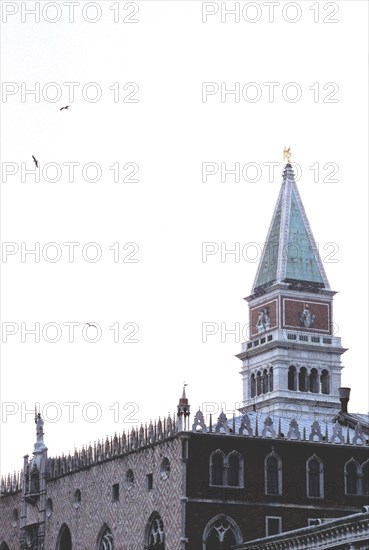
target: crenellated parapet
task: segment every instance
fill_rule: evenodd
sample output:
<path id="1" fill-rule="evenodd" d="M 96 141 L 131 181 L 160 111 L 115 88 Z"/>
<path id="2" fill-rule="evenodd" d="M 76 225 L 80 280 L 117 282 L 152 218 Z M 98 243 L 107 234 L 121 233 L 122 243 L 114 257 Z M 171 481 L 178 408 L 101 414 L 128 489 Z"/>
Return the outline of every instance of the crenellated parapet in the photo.
<path id="1" fill-rule="evenodd" d="M 271 438 L 295 441 L 318 442 L 335 445 L 347 445 L 364 446 L 369 445 L 369 439 L 366 428 L 359 421 L 354 427 L 351 425 L 343 426 L 337 421 L 319 421 L 313 418 L 309 420 L 305 418 L 298 421 L 295 417 L 291 419 L 285 418 L 273 418 L 269 415 L 254 413 L 246 413 L 228 420 L 225 413 L 221 412 L 215 425 L 213 423 L 211 414 L 208 427 L 202 412 L 200 408 L 195 415 L 191 431 L 195 433 L 220 434 L 232 436 L 239 435 L 250 437 Z"/>
<path id="2" fill-rule="evenodd" d="M 22 482 L 23 472 L 22 471 L 18 472 L 14 472 L 13 475 L 9 474 L 1 479 L 0 486 L 1 496 L 3 496 L 16 493 L 22 489 Z"/>
<path id="3" fill-rule="evenodd" d="M 355 426 L 351 424 L 342 426 L 337 419 L 333 421 L 322 421 L 291 418 L 272 418 L 272 416 L 252 412 L 228 419 L 224 412 L 220 414 L 215 425 L 210 414 L 208 426 L 206 423 L 203 412 L 199 409 L 194 417 L 191 432 L 205 434 L 210 436 L 214 434 L 232 437 L 236 435 L 252 438 L 273 439 L 311 443 L 323 443 L 327 445 L 338 445 L 365 446 L 369 445 L 369 437 L 367 433 L 367 427 L 358 422 Z M 46 474 L 46 479 L 54 479 L 105 462 L 110 461 L 155 445 L 169 439 L 181 431 L 180 426 L 175 420 L 175 416 L 166 418 L 133 428 L 129 431 L 99 440 L 74 452 L 47 459 Z M 1 497 L 22 490 L 23 473 L 15 473 L 1 478 Z"/>
<path id="4" fill-rule="evenodd" d="M 50 479 L 59 477 L 104 462 L 109 461 L 157 444 L 170 438 L 178 432 L 175 417 L 167 416 L 169 417 L 154 422 L 136 427 L 127 432 L 123 431 L 123 434 L 116 434 L 112 437 L 107 437 L 87 446 L 83 446 L 81 450 L 75 449 L 75 453 L 49 459 L 47 477 Z"/>

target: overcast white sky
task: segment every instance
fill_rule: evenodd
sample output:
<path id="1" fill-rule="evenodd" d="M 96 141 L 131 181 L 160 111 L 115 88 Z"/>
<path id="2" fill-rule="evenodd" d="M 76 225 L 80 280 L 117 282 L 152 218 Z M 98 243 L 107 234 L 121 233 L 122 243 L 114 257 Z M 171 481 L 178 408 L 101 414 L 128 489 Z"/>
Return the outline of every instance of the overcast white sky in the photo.
<path id="1" fill-rule="evenodd" d="M 223 22 L 225 2 L 156 1 L 75 3 L 73 23 L 69 2 L 40 2 L 40 22 L 25 11 L 35 7 L 35 2 L 2 2 L 2 79 L 3 83 L 2 112 L 2 240 L 11 255 L 2 257 L 2 329 L 18 331 L 2 344 L 1 387 L 2 474 L 21 468 L 23 454 L 32 453 L 35 433 L 32 411 L 37 401 L 45 417 L 45 441 L 52 457 L 124 429 L 174 411 L 185 380 L 193 413 L 200 406 L 232 412 L 242 401 L 241 362 L 233 356 L 240 351 L 242 336 L 228 335 L 222 343 L 220 329 L 248 324 L 247 304 L 241 299 L 250 293 L 257 266 L 253 254 L 264 242 L 280 186 L 284 145 L 292 145 L 293 161 L 301 165 L 300 191 L 332 289 L 339 291 L 334 302 L 334 319 L 344 347 L 342 384 L 352 387 L 350 411 L 368 412 L 367 219 L 367 2 L 357 1 L 275 3 L 273 23 L 270 3 L 240 2 L 240 23 L 230 15 Z M 248 165 L 239 183 L 229 174 L 222 183 L 219 172 L 202 182 L 203 162 Z M 101 340 L 89 344 L 81 335 L 87 321 L 101 326 Z M 221 262 L 221 243 L 246 251 L 238 262 L 230 254 Z M 119 165 L 121 181 L 138 165 L 137 182 L 114 182 L 113 164 Z M 239 103 L 230 94 L 221 102 L 221 82 L 230 90 L 238 82 L 242 92 Z M 220 331 L 202 342 L 202 327 L 204 322 L 217 324 Z M 30 255 L 22 262 L 21 247 L 33 248 L 40 242 L 40 262 Z M 203 242 L 214 243 L 220 252 L 202 261 Z M 40 322 L 40 343 L 23 331 L 21 323 L 29 328 Z M 62 330 L 59 342 L 46 342 L 41 329 L 51 339 L 55 330 L 47 323 L 57 323 Z M 33 169 L 32 154 L 40 161 L 40 182 L 23 169 Z M 66 322 L 77 322 L 74 343 L 69 343 Z M 101 179 L 93 184 L 94 168 L 81 170 L 88 163 L 99 164 Z M 40 85 L 40 101 L 21 92 Z M 69 263 L 67 242 L 75 242 L 75 261 Z M 76 163 L 74 181 L 69 181 L 68 163 Z M 270 182 L 268 163 L 280 162 Z M 76 82 L 74 99 L 69 97 L 67 82 Z M 215 93 L 202 98 L 203 81 Z M 85 260 L 100 250 L 102 259 L 94 263 Z M 113 324 L 120 327 L 119 344 L 114 342 Z M 50 261 L 56 251 L 63 251 L 59 262 Z M 59 164 L 59 182 L 51 181 Z M 88 338 L 94 338 L 96 328 L 89 327 Z M 101 92 L 100 100 L 92 103 L 95 91 Z M 203 9 L 209 12 L 206 23 L 202 21 Z M 63 95 L 53 103 L 54 92 Z M 300 101 L 291 102 L 300 91 Z M 113 260 L 119 248 L 119 263 Z M 274 102 L 269 94 L 274 85 Z"/>

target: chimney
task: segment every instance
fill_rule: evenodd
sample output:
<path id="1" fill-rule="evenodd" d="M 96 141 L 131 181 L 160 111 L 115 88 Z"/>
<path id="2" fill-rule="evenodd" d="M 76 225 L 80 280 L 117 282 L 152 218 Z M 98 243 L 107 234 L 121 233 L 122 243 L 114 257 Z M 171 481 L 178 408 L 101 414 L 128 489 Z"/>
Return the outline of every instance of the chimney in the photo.
<path id="1" fill-rule="evenodd" d="M 339 390 L 339 397 L 341 404 L 341 411 L 342 413 L 346 413 L 348 412 L 347 405 L 350 398 L 350 394 L 351 388 L 344 387 L 340 387 Z"/>

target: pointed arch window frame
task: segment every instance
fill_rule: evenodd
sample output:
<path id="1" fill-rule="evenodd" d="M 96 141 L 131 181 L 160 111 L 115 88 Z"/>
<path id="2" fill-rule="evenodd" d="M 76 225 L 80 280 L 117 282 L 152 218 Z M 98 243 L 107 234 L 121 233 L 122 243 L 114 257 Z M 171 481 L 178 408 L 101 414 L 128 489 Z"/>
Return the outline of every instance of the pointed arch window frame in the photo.
<path id="1" fill-rule="evenodd" d="M 306 464 L 306 494 L 307 498 L 311 498 L 316 500 L 320 500 L 324 499 L 324 464 L 322 460 L 315 453 L 307 459 Z M 310 495 L 310 470 L 309 463 L 314 460 L 318 461 L 319 469 L 318 473 L 319 477 L 319 495 Z"/>
<path id="2" fill-rule="evenodd" d="M 64 522 L 59 529 L 57 537 L 56 550 L 59 550 L 62 540 L 63 537 L 65 532 L 68 532 L 69 534 L 70 539 L 71 543 L 71 550 L 73 547 L 73 543 L 71 531 L 67 524 Z"/>
<path id="3" fill-rule="evenodd" d="M 225 475 L 226 487 L 231 487 L 244 488 L 244 460 L 241 454 L 237 450 L 233 450 L 226 456 L 225 467 Z M 230 463 L 229 459 L 233 456 L 237 456 L 238 460 L 238 485 L 231 485 L 228 483 L 229 479 L 229 473 Z"/>
<path id="4" fill-rule="evenodd" d="M 226 456 L 224 452 L 220 449 L 218 448 L 211 453 L 209 457 L 209 486 L 218 487 L 225 486 L 226 477 L 226 471 L 225 466 Z M 213 483 L 213 467 L 214 469 L 213 457 L 214 457 L 219 455 L 222 459 L 222 474 L 221 476 L 222 480 L 221 484 L 215 483 Z"/>
<path id="5" fill-rule="evenodd" d="M 231 451 L 226 455 L 222 450 L 218 448 L 211 453 L 209 457 L 209 486 L 214 487 L 244 488 L 244 460 L 242 454 L 235 449 Z M 230 466 L 229 464 L 229 460 L 231 456 L 237 456 L 238 460 L 238 485 L 229 485 L 228 480 L 229 470 Z M 213 483 L 213 457 L 217 455 L 222 456 L 222 484 Z"/>
<path id="6" fill-rule="evenodd" d="M 282 485 L 283 481 L 282 466 L 282 460 L 280 456 L 273 450 L 265 457 L 264 462 L 264 494 L 270 496 L 281 496 L 283 493 L 283 489 Z M 268 492 L 268 469 L 267 467 L 268 459 L 272 457 L 276 458 L 277 462 L 277 477 L 278 481 L 277 492 Z"/>
<path id="7" fill-rule="evenodd" d="M 362 487 L 362 468 L 358 462 L 352 457 L 344 464 L 344 487 L 345 495 L 352 496 L 357 496 L 363 494 Z M 353 464 L 356 468 L 356 474 L 355 478 L 356 486 L 356 492 L 349 492 L 349 477 L 350 473 L 348 471 L 348 465 Z"/>
<path id="8" fill-rule="evenodd" d="M 151 536 L 154 523 L 157 519 L 163 523 L 163 539 L 161 542 L 164 546 L 165 549 L 166 547 L 165 524 L 163 519 L 161 515 L 155 510 L 150 514 L 150 516 L 146 524 L 146 526 L 144 536 L 144 549 L 146 550 L 150 548 L 151 546 L 150 538 Z"/>
<path id="9" fill-rule="evenodd" d="M 112 531 L 109 526 L 105 523 L 104 523 L 99 532 L 97 539 L 96 549 L 99 550 L 114 550 L 114 536 Z M 103 538 L 108 534 L 111 535 L 111 541 L 109 541 L 109 546 L 102 546 L 103 542 Z"/>
<path id="10" fill-rule="evenodd" d="M 226 514 L 219 514 L 211 518 L 206 525 L 203 532 L 202 541 L 202 550 L 207 550 L 207 539 L 213 526 L 219 521 L 227 521 L 230 525 L 235 535 L 236 540 L 236 544 L 241 544 L 245 539 L 242 533 L 241 529 L 235 520 Z"/>

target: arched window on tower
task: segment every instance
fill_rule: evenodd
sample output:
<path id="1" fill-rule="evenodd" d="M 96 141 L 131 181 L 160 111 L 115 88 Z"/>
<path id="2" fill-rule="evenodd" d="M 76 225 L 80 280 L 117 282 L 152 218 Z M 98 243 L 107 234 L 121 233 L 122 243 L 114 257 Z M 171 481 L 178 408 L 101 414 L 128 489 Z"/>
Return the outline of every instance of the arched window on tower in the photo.
<path id="1" fill-rule="evenodd" d="M 232 451 L 227 457 L 227 485 L 232 486 L 243 487 L 243 460 L 241 455 L 236 451 Z"/>
<path id="2" fill-rule="evenodd" d="M 307 496 L 313 498 L 324 498 L 324 483 L 323 462 L 314 454 L 307 462 Z"/>
<path id="3" fill-rule="evenodd" d="M 255 397 L 256 393 L 256 384 L 255 375 L 254 372 L 251 376 L 250 381 L 250 392 L 251 398 Z"/>
<path id="4" fill-rule="evenodd" d="M 243 538 L 242 533 L 236 522 L 228 516 L 220 514 L 209 521 L 204 530 L 203 537 L 203 550 L 230 550 L 233 545 L 242 543 Z"/>
<path id="5" fill-rule="evenodd" d="M 67 525 L 64 523 L 60 529 L 58 535 L 56 549 L 59 550 L 72 550 L 72 546 L 71 535 L 70 531 Z"/>
<path id="6" fill-rule="evenodd" d="M 349 495 L 356 495 L 361 493 L 359 486 L 360 479 L 359 472 L 360 468 L 358 463 L 352 458 L 345 464 L 345 493 Z"/>
<path id="7" fill-rule="evenodd" d="M 273 390 L 273 367 L 270 367 L 269 372 L 269 391 L 272 392 Z"/>
<path id="8" fill-rule="evenodd" d="M 312 368 L 310 372 L 309 379 L 309 391 L 312 393 L 318 393 L 319 391 L 318 377 L 318 373 L 317 369 L 313 368 Z"/>
<path id="9" fill-rule="evenodd" d="M 282 462 L 279 456 L 275 452 L 271 452 L 265 459 L 264 465 L 265 479 L 265 494 L 270 495 L 278 495 L 282 494 Z"/>
<path id="10" fill-rule="evenodd" d="M 264 369 L 263 374 L 263 394 L 268 393 L 269 389 L 269 377 L 267 369 Z"/>
<path id="11" fill-rule="evenodd" d="M 330 392 L 329 373 L 326 369 L 323 369 L 321 375 L 320 379 L 321 383 L 321 393 L 324 394 L 329 394 Z"/>
<path id="12" fill-rule="evenodd" d="M 210 454 L 210 485 L 215 485 L 220 486 L 225 484 L 224 476 L 225 468 L 225 455 L 221 450 L 217 449 L 217 450 Z"/>
<path id="13" fill-rule="evenodd" d="M 301 367 L 299 371 L 299 391 L 301 391 L 306 392 L 308 388 L 307 385 L 307 370 L 305 367 Z"/>
<path id="14" fill-rule="evenodd" d="M 150 517 L 147 530 L 147 540 L 145 548 L 149 550 L 165 550 L 165 537 L 164 524 L 162 519 L 158 513 L 154 512 Z"/>
<path id="15" fill-rule="evenodd" d="M 369 459 L 362 464 L 362 493 L 365 495 L 369 495 Z"/>
<path id="16" fill-rule="evenodd" d="M 291 365 L 289 368 L 288 373 L 288 390 L 293 390 L 293 391 L 297 390 L 297 374 L 296 367 Z"/>
<path id="17" fill-rule="evenodd" d="M 261 395 L 261 373 L 259 370 L 257 373 L 256 382 L 257 390 L 257 394 L 258 396 Z"/>

